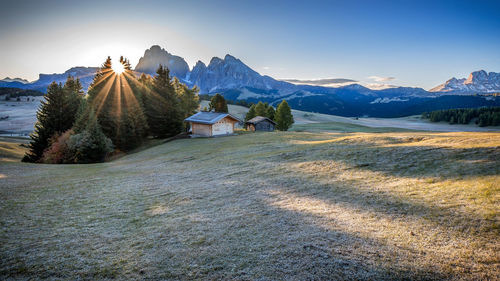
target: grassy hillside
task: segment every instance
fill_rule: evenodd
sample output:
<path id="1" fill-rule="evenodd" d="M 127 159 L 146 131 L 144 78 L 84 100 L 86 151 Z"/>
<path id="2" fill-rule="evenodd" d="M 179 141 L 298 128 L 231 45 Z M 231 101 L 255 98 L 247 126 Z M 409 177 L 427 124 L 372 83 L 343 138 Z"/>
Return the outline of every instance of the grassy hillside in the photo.
<path id="1" fill-rule="evenodd" d="M 0 166 L 2 162 L 18 162 L 24 155 L 27 149 L 27 146 L 30 140 L 25 138 L 1 137 L 0 135 Z"/>
<path id="2" fill-rule="evenodd" d="M 361 132 L 306 132 L 248 133 L 232 137 L 175 140 L 125 157 L 113 162 L 90 165 L 38 165 L 4 161 L 0 163 L 0 278 L 125 279 L 368 279 L 496 279 L 500 273 L 500 162 L 500 133 L 466 133 L 374 132 L 365 127 Z"/>
<path id="3" fill-rule="evenodd" d="M 456 124 L 452 125 L 445 123 L 436 123 L 421 119 L 420 116 L 413 116 L 398 118 L 353 118 L 296 110 L 292 110 L 295 122 L 292 128 L 302 131 L 306 128 L 305 130 L 309 130 L 314 127 L 315 132 L 321 129 L 328 131 L 335 130 L 339 127 L 347 127 L 347 131 L 362 131 L 366 128 L 382 128 L 374 131 L 386 130 L 384 128 L 393 128 L 388 131 L 404 129 L 430 131 L 455 132 L 470 131 L 500 131 L 500 127 L 479 128 L 473 124 L 467 125 Z M 248 108 L 236 105 L 228 105 L 229 112 L 244 120 Z M 201 107 L 208 107 L 209 101 L 201 101 Z M 310 124 L 316 124 L 312 126 Z"/>

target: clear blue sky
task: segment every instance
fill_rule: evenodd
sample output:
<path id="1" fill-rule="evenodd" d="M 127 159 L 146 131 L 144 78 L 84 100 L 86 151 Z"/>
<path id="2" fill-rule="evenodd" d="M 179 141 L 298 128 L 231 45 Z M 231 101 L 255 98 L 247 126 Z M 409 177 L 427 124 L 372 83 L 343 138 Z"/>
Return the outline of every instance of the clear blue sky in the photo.
<path id="1" fill-rule="evenodd" d="M 198 59 L 208 63 L 212 56 L 223 57 L 227 52 L 241 59 L 258 72 L 277 78 L 315 79 L 322 78 L 349 78 L 367 82 L 374 81 L 373 76 L 395 78 L 384 82 L 398 85 L 417 86 L 428 89 L 453 76 L 465 77 L 473 70 L 500 71 L 500 1 L 258 1 L 22 1 L 2 2 L 0 12 L 0 77 L 19 77 L 35 80 L 39 73 L 62 72 L 73 66 L 97 66 L 109 55 L 116 57 L 123 53 L 135 65 L 146 48 L 158 44 L 174 54 L 184 57 L 192 68 Z"/>

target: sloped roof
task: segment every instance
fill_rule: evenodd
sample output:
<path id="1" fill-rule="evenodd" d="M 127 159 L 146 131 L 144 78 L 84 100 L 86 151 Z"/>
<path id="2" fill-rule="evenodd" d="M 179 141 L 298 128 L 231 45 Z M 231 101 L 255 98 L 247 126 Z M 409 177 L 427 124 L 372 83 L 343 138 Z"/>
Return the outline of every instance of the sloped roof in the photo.
<path id="1" fill-rule="evenodd" d="M 243 122 L 240 119 L 228 113 L 212 112 L 207 112 L 201 111 L 185 119 L 184 121 L 189 122 L 205 124 L 213 124 L 221 120 L 226 117 L 229 117 L 239 122 Z"/>
<path id="2" fill-rule="evenodd" d="M 266 120 L 271 123 L 275 125 L 277 124 L 272 120 L 266 117 L 261 116 L 257 116 L 247 121 L 246 123 L 255 124 L 256 124 L 265 120 Z"/>

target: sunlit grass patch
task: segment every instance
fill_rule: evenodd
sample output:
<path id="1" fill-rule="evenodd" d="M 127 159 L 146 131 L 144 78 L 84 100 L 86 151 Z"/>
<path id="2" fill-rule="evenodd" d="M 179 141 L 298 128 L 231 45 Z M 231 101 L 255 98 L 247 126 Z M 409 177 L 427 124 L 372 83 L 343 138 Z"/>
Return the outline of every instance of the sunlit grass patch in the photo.
<path id="1" fill-rule="evenodd" d="M 410 130 L 403 129 L 397 128 L 387 128 L 379 127 L 377 128 L 354 124 L 345 123 L 339 122 L 330 122 L 326 123 L 321 123 L 303 124 L 293 125 L 290 131 L 301 132 L 326 132 L 330 131 L 347 132 L 399 132 L 412 131 Z"/>
<path id="2" fill-rule="evenodd" d="M 26 144 L 27 145 L 29 140 L 20 138 L 0 137 L 0 162 L 8 162 L 19 161 L 23 157 L 27 150 Z"/>

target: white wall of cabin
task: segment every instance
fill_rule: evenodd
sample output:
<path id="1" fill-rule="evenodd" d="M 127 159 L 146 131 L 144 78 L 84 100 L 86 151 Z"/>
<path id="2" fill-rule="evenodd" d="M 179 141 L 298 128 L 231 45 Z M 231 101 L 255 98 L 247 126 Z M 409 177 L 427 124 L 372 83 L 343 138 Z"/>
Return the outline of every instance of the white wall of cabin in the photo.
<path id="1" fill-rule="evenodd" d="M 234 123 L 236 122 L 231 119 L 226 117 L 212 125 L 212 135 L 220 135 L 233 134 L 234 132 Z"/>

